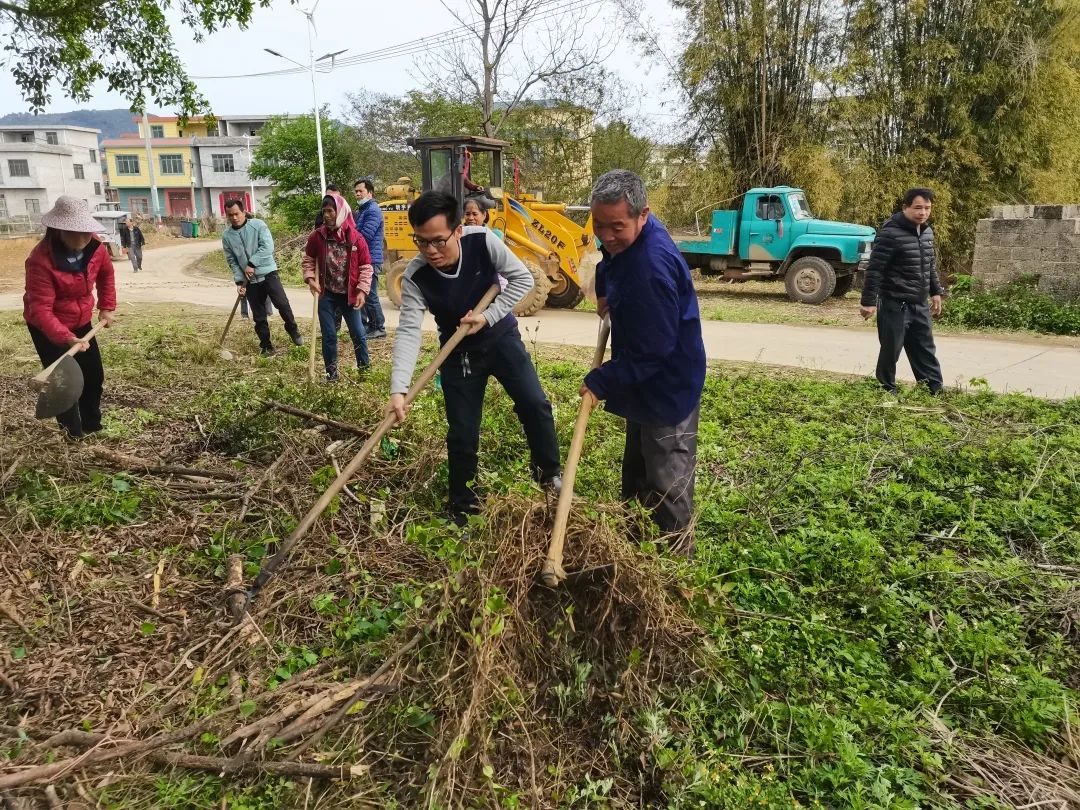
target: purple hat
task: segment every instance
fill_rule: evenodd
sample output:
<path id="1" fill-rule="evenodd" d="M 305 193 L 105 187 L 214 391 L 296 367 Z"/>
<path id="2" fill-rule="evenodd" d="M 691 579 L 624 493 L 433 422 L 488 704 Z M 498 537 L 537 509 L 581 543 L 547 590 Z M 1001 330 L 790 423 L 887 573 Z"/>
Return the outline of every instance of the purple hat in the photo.
<path id="1" fill-rule="evenodd" d="M 48 228 L 79 233 L 99 233 L 105 230 L 101 224 L 91 216 L 88 204 L 83 200 L 71 196 L 63 195 L 58 197 L 52 209 L 41 216 L 41 223 Z"/>

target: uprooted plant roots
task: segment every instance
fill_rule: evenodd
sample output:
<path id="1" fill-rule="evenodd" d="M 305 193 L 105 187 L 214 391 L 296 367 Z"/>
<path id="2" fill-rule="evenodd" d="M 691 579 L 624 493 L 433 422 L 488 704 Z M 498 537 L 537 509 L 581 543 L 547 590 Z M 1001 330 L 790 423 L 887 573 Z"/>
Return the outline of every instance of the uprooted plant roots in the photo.
<path id="1" fill-rule="evenodd" d="M 0 772 L 0 797 L 35 797 L 46 788 L 70 799 L 139 783 L 148 774 L 176 767 L 235 775 L 276 774 L 309 781 L 328 803 L 394 799 L 406 806 L 557 806 L 588 780 L 614 778 L 603 793 L 614 804 L 641 806 L 660 799 L 660 775 L 641 716 L 698 674 L 707 661 L 702 638 L 657 561 L 626 540 L 631 520 L 617 511 L 574 511 L 568 533 L 566 563 L 571 578 L 557 590 L 538 583 L 554 508 L 538 490 L 490 498 L 483 517 L 462 531 L 404 498 L 435 476 L 438 448 L 413 447 L 406 460 L 387 453 L 367 466 L 236 624 L 227 617 L 230 574 L 250 582 L 259 562 L 314 499 L 336 465 L 362 440 L 346 431 L 264 410 L 273 449 L 228 458 L 212 451 L 219 439 L 200 423 L 164 418 L 155 425 L 156 448 L 133 442 L 79 445 L 42 441 L 43 429 L 33 423 L 7 432 L 2 487 L 12 506 L 1 528 L 15 563 L 0 566 L 0 624 L 20 659 L 18 673 L 0 662 L 0 691 L 7 692 L 0 731 L 11 758 Z M 390 507 L 370 494 L 389 491 L 404 497 Z M 98 496 L 75 491 L 71 481 L 100 485 Z"/>

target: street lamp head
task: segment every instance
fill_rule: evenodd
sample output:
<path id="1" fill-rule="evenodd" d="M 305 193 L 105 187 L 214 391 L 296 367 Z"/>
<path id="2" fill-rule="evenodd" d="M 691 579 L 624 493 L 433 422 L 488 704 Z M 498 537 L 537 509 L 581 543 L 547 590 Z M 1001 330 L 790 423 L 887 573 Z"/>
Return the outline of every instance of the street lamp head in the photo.
<path id="1" fill-rule="evenodd" d="M 282 54 L 272 49 L 268 48 L 264 48 L 264 51 L 270 54 L 278 57 L 285 58 Z"/>
<path id="2" fill-rule="evenodd" d="M 335 57 L 344 53 L 349 49 L 347 48 L 334 52 L 328 53 L 318 58 L 316 61 L 319 62 L 329 59 L 333 60 Z"/>

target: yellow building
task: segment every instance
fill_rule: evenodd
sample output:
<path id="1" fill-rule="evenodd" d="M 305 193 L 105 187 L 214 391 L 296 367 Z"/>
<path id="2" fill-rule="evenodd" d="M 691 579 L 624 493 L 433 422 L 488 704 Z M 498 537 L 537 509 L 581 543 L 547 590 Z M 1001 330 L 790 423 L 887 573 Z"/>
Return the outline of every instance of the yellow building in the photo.
<path id="1" fill-rule="evenodd" d="M 156 183 L 158 194 L 157 211 L 164 216 L 181 217 L 199 216 L 206 212 L 198 210 L 198 197 L 195 192 L 193 178 L 193 139 L 217 136 L 217 126 L 208 127 L 201 117 L 190 118 L 183 126 L 177 117 L 149 116 L 151 165 L 147 166 L 146 135 L 142 116 L 133 118 L 139 131 L 103 142 L 111 187 L 116 190 L 121 207 L 136 213 L 151 215 L 155 210 L 151 202 L 151 187 Z"/>

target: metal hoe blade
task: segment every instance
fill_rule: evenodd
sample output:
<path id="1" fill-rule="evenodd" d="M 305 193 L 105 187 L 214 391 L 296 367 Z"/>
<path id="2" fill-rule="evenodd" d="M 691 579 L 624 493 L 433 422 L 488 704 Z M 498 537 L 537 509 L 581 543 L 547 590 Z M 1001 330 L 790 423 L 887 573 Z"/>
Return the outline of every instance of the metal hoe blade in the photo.
<path id="1" fill-rule="evenodd" d="M 38 397 L 35 412 L 36 419 L 44 419 L 56 416 L 66 411 L 76 403 L 81 395 L 84 385 L 84 378 L 80 367 L 73 357 L 65 356 L 49 377 Z"/>

